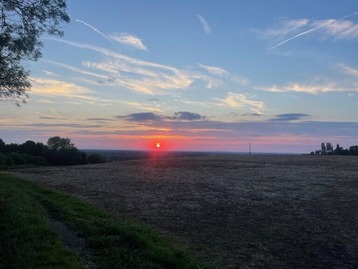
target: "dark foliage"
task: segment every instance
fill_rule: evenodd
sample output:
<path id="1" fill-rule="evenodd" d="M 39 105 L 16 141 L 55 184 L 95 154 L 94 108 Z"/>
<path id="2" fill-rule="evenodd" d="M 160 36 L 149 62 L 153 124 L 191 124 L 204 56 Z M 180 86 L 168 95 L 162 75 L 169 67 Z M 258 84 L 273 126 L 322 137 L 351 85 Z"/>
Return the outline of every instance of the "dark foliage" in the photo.
<path id="1" fill-rule="evenodd" d="M 0 138 L 0 168 L 5 169 L 14 165 L 34 164 L 37 165 L 71 165 L 88 164 L 86 153 L 77 149 L 69 138 L 62 138 L 58 136 L 48 138 L 47 146 L 39 142 L 35 143 L 34 141 L 29 140 L 24 143 L 19 145 L 13 143 L 7 144 Z"/>
<path id="2" fill-rule="evenodd" d="M 39 38 L 44 34 L 59 36 L 63 36 L 63 31 L 59 28 L 61 23 L 65 22 L 69 22 L 70 18 L 66 12 L 66 0 L 0 0 L 0 98 L 10 99 L 13 100 L 18 104 L 26 101 L 27 93 L 31 86 L 29 75 L 29 71 L 24 68 L 24 61 L 28 60 L 35 61 L 41 57 L 41 50 L 43 43 Z"/>
<path id="3" fill-rule="evenodd" d="M 358 155 L 358 145 L 348 147 L 350 148 L 348 149 L 344 149 L 338 144 L 337 144 L 335 149 L 333 149 L 333 147 L 331 143 L 329 142 L 325 143 L 321 143 L 321 150 L 312 151 L 310 154 L 313 155 Z"/>
<path id="4" fill-rule="evenodd" d="M 88 155 L 87 160 L 87 161 L 92 164 L 98 163 L 102 163 L 106 162 L 106 160 L 105 156 L 97 153 L 95 153 Z"/>
<path id="5" fill-rule="evenodd" d="M 16 152 L 13 152 L 9 154 L 9 157 L 13 159 L 11 160 L 13 160 L 15 165 L 21 165 L 26 163 L 26 160 L 24 159 L 22 155 Z"/>

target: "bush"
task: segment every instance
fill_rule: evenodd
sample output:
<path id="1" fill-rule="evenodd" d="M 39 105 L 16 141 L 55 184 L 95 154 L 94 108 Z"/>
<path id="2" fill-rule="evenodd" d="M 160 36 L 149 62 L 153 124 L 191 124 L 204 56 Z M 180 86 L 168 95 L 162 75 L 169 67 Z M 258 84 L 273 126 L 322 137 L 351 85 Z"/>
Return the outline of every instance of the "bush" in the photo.
<path id="1" fill-rule="evenodd" d="M 106 160 L 105 156 L 104 156 L 100 154 L 95 153 L 93 154 L 88 155 L 87 159 L 89 163 L 93 164 L 98 163 L 102 163 L 106 162 Z"/>
<path id="2" fill-rule="evenodd" d="M 8 167 L 16 165 L 15 164 L 13 159 L 9 156 L 5 156 L 6 158 L 6 166 Z"/>
<path id="3" fill-rule="evenodd" d="M 0 153 L 0 169 L 4 169 L 8 167 L 7 166 L 6 161 L 7 161 L 5 156 Z"/>
<path id="4" fill-rule="evenodd" d="M 67 149 L 62 149 L 56 150 L 52 149 L 47 152 L 47 159 L 51 164 L 56 165 L 77 165 L 82 164 L 86 161 L 85 156 L 83 156 L 81 151 L 80 151 L 76 148 L 71 148 Z"/>
<path id="5" fill-rule="evenodd" d="M 14 152 L 13 152 L 9 154 L 9 158 L 10 156 L 14 162 L 15 165 L 19 165 L 26 164 L 26 160 L 23 157 L 23 156 L 18 153 Z"/>
<path id="6" fill-rule="evenodd" d="M 37 165 L 45 165 L 46 163 L 46 158 L 45 158 L 41 156 L 37 156 L 34 158 L 34 162 L 33 163 Z"/>
<path id="7" fill-rule="evenodd" d="M 27 154 L 24 153 L 20 154 L 21 156 L 25 161 L 25 163 L 34 163 L 34 156 Z"/>

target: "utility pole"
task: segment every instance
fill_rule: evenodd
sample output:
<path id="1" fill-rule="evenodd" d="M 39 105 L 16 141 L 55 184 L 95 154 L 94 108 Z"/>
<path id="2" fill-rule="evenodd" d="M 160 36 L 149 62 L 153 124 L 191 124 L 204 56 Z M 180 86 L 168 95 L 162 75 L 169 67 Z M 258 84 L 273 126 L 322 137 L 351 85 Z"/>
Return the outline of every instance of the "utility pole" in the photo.
<path id="1" fill-rule="evenodd" d="M 251 142 L 249 142 L 249 155 L 251 155 Z"/>

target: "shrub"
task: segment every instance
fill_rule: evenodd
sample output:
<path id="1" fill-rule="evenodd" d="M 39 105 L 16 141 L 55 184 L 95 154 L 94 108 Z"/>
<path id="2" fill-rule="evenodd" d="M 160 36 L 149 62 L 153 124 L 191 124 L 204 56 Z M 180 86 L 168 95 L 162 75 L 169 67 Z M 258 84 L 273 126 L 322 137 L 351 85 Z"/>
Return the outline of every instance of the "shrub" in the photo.
<path id="1" fill-rule="evenodd" d="M 26 161 L 19 153 L 13 152 L 8 155 L 12 158 L 12 161 L 13 159 L 15 165 L 21 165 L 26 163 Z"/>
<path id="2" fill-rule="evenodd" d="M 27 154 L 24 153 L 20 154 L 21 156 L 25 161 L 25 163 L 34 163 L 34 156 Z"/>
<path id="3" fill-rule="evenodd" d="M 45 165 L 46 163 L 46 158 L 45 158 L 41 156 L 37 156 L 34 158 L 34 162 L 33 163 L 37 165 Z"/>
<path id="4" fill-rule="evenodd" d="M 98 163 L 102 163 L 106 162 L 106 160 L 105 156 L 104 156 L 100 154 L 95 153 L 88 155 L 87 159 L 89 163 L 93 164 Z"/>
<path id="5" fill-rule="evenodd" d="M 5 156 L 6 160 L 6 165 L 7 167 L 12 166 L 16 165 L 15 164 L 13 159 L 9 156 Z"/>
<path id="6" fill-rule="evenodd" d="M 0 153 L 0 169 L 3 169 L 7 168 L 6 161 L 7 161 L 5 156 Z"/>
<path id="7" fill-rule="evenodd" d="M 67 149 L 63 148 L 65 149 L 54 150 L 54 149 L 48 151 L 47 155 L 47 159 L 51 164 L 56 165 L 78 165 L 83 163 L 84 162 L 82 154 L 77 148 L 71 148 Z"/>

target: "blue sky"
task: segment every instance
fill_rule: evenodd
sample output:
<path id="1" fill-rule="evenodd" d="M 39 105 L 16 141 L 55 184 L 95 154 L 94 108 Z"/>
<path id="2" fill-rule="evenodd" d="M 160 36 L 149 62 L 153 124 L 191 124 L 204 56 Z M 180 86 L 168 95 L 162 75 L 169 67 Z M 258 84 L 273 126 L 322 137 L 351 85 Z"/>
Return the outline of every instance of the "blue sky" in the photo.
<path id="1" fill-rule="evenodd" d="M 358 3 L 352 0 L 340 1 L 173 1 L 100 1 L 70 0 L 67 8 L 72 21 L 63 27 L 65 34 L 63 38 L 44 37 L 43 58 L 36 63 L 26 63 L 30 69 L 33 85 L 28 103 L 18 108 L 11 102 L 1 102 L 0 137 L 7 143 L 22 143 L 28 140 L 46 142 L 50 136 L 57 135 L 69 137 L 80 148 L 131 149 L 149 149 L 159 141 L 163 149 L 180 150 L 247 151 L 249 142 L 255 152 L 308 152 L 318 148 L 321 142 L 338 143 L 344 147 L 357 144 L 358 130 Z"/>

